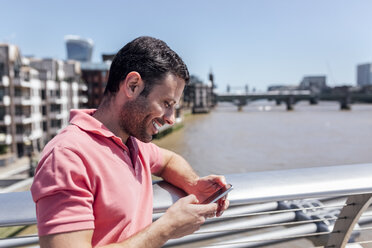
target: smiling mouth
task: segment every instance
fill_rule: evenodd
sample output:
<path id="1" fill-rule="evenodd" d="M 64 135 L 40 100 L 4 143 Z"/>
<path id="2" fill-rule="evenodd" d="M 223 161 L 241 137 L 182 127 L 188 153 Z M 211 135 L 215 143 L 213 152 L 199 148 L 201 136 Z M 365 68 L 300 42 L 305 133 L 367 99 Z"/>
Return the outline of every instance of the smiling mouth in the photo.
<path id="1" fill-rule="evenodd" d="M 153 126 L 155 127 L 158 132 L 161 126 L 157 123 L 154 121 L 152 121 Z"/>

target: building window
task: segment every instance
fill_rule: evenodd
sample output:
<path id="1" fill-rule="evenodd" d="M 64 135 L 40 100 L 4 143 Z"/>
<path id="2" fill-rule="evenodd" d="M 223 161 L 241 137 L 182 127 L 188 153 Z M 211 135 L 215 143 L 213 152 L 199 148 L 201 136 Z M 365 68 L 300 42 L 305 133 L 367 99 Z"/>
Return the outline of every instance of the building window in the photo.
<path id="1" fill-rule="evenodd" d="M 47 122 L 45 121 L 44 120 L 42 124 L 43 130 L 44 131 L 46 132 L 47 130 Z"/>
<path id="2" fill-rule="evenodd" d="M 6 113 L 6 111 L 5 106 L 0 106 L 0 115 L 5 115 Z"/>
<path id="3" fill-rule="evenodd" d="M 6 114 L 6 110 L 4 106 L 0 106 L 0 120 L 2 120 L 3 121 Z"/>
<path id="4" fill-rule="evenodd" d="M 0 62 L 0 80 L 2 80 L 2 76 L 6 75 L 5 74 L 5 67 L 4 63 Z"/>
<path id="5" fill-rule="evenodd" d="M 42 106 L 42 114 L 43 116 L 47 115 L 46 106 L 44 106 L 46 105 Z"/>
<path id="6" fill-rule="evenodd" d="M 50 111 L 53 112 L 59 112 L 57 113 L 61 112 L 61 105 L 57 104 L 51 104 L 51 106 Z"/>
<path id="7" fill-rule="evenodd" d="M 41 96 L 42 100 L 45 100 L 46 98 L 46 93 L 45 89 L 42 89 L 41 92 Z"/>
<path id="8" fill-rule="evenodd" d="M 7 132 L 7 127 L 5 126 L 0 126 L 0 133 L 6 134 Z"/>
<path id="9" fill-rule="evenodd" d="M 57 120 L 53 119 L 55 120 L 51 120 L 51 127 L 56 128 L 60 128 L 61 126 L 61 120 Z"/>
<path id="10" fill-rule="evenodd" d="M 4 96 L 6 93 L 4 87 L 0 87 L 0 100 L 2 101 Z"/>
<path id="11" fill-rule="evenodd" d="M 24 130 L 23 125 L 16 125 L 16 133 L 19 134 L 23 134 L 24 132 Z"/>
<path id="12" fill-rule="evenodd" d="M 21 97 L 22 96 L 22 92 L 21 88 L 17 87 L 16 89 L 15 87 L 15 92 L 14 92 L 16 97 Z"/>
<path id="13" fill-rule="evenodd" d="M 15 78 L 19 78 L 20 76 L 20 65 L 16 63 L 15 65 L 14 63 L 14 76 Z"/>
<path id="14" fill-rule="evenodd" d="M 23 111 L 22 106 L 16 106 L 15 109 L 15 113 L 17 116 L 21 116 L 23 113 Z"/>

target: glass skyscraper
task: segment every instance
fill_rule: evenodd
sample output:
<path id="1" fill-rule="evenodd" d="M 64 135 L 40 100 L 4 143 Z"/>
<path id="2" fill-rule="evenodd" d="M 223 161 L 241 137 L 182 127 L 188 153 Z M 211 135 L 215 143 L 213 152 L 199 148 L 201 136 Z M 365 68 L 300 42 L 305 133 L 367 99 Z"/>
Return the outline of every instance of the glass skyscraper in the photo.
<path id="1" fill-rule="evenodd" d="M 365 64 L 361 64 L 357 66 L 357 85 L 361 86 L 368 85 L 372 85 L 372 65 L 371 63 L 367 63 Z"/>
<path id="2" fill-rule="evenodd" d="M 76 60 L 82 62 L 91 62 L 93 48 L 94 42 L 90 39 L 85 39 L 78 36 L 72 35 L 67 35 L 65 37 L 67 52 L 67 59 L 70 60 Z"/>

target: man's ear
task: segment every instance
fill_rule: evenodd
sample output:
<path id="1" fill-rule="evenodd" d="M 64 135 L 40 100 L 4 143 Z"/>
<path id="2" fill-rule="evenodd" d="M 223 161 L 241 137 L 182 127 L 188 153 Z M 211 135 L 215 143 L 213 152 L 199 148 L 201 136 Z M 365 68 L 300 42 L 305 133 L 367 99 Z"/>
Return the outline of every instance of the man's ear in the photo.
<path id="1" fill-rule="evenodd" d="M 120 87 L 120 91 L 122 91 L 129 99 L 131 98 L 135 98 L 141 93 L 144 88 L 144 83 L 142 79 L 140 74 L 137 72 L 133 71 L 133 72 L 128 73 L 125 79 L 122 83 Z"/>

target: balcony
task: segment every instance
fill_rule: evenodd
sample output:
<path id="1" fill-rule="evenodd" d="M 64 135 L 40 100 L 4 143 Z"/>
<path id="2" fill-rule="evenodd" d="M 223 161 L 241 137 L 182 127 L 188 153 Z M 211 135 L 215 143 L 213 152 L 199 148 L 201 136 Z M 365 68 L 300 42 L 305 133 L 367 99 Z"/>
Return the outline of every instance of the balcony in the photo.
<path id="1" fill-rule="evenodd" d="M 14 99 L 14 103 L 17 105 L 28 106 L 32 105 L 32 102 L 30 96 L 15 96 Z"/>
<path id="2" fill-rule="evenodd" d="M 11 123 L 11 116 L 9 115 L 5 115 L 1 118 L 0 119 L 0 125 L 10 125 Z"/>
<path id="3" fill-rule="evenodd" d="M 79 99 L 79 103 L 87 103 L 88 101 L 88 97 L 86 96 L 79 96 L 78 99 Z"/>
<path id="4" fill-rule="evenodd" d="M 79 89 L 78 87 L 79 91 L 84 91 L 82 92 L 88 91 L 88 86 L 87 85 L 83 83 L 79 83 Z"/>
<path id="5" fill-rule="evenodd" d="M 7 76 L 2 76 L 0 79 L 1 79 L 0 82 L 0 86 L 7 87 L 9 86 L 9 77 Z"/>
<path id="6" fill-rule="evenodd" d="M 13 85 L 15 86 L 27 88 L 31 88 L 31 83 L 32 82 L 21 79 L 18 78 L 13 80 Z"/>
<path id="7" fill-rule="evenodd" d="M 31 115 L 16 115 L 14 118 L 15 123 L 18 124 L 28 124 L 32 123 L 33 119 Z"/>
<path id="8" fill-rule="evenodd" d="M 67 98 L 63 97 L 58 97 L 54 96 L 56 97 L 49 97 L 47 103 L 52 104 L 63 104 L 67 102 Z"/>
<path id="9" fill-rule="evenodd" d="M 10 96 L 6 95 L 0 95 L 0 106 L 9 106 L 10 104 Z"/>
<path id="10" fill-rule="evenodd" d="M 62 119 L 63 117 L 62 112 L 60 111 L 56 111 L 54 112 L 50 112 L 48 116 L 50 119 Z"/>
<path id="11" fill-rule="evenodd" d="M 12 142 L 12 136 L 10 134 L 0 133 L 0 144 L 2 145 L 6 144 L 4 145 L 10 145 Z"/>
<path id="12" fill-rule="evenodd" d="M 31 136 L 31 131 L 27 131 L 23 133 L 17 133 L 15 139 L 16 142 L 19 143 L 25 143 L 29 142 L 30 139 L 29 138 L 30 134 Z"/>
<path id="13" fill-rule="evenodd" d="M 43 136 L 43 132 L 42 129 L 34 129 L 29 137 L 30 140 L 35 140 L 41 138 Z"/>

